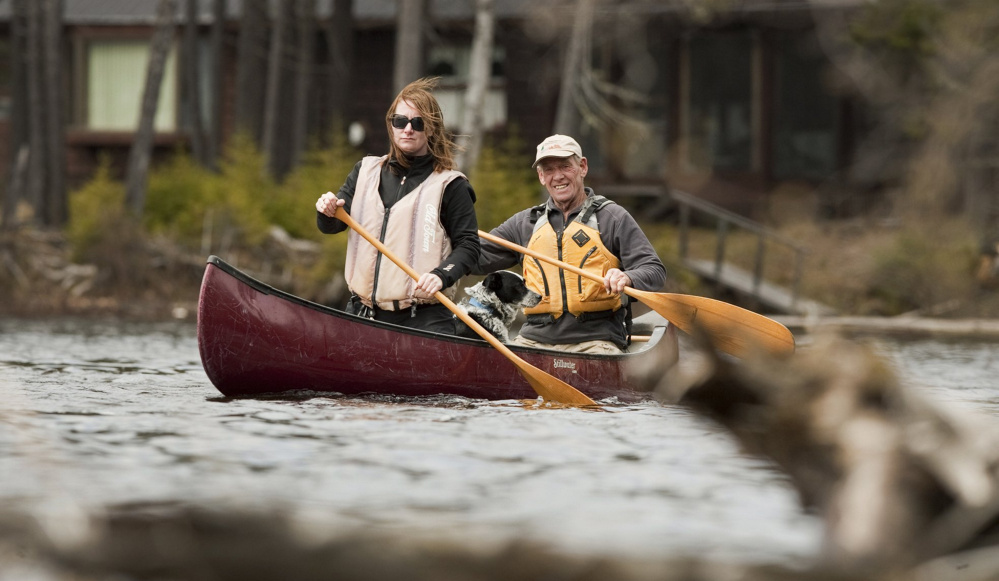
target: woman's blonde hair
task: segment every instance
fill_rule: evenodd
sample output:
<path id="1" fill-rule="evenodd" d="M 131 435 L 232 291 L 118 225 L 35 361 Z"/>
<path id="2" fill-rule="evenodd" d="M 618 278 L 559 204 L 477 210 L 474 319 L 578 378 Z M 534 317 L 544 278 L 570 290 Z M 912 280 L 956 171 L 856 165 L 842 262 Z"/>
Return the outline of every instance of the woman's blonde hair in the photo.
<path id="1" fill-rule="evenodd" d="M 386 116 L 386 128 L 389 134 L 390 150 L 389 155 L 403 167 L 408 167 L 408 162 L 402 151 L 398 149 L 393 138 L 393 128 L 391 124 L 391 118 L 400 102 L 407 101 L 423 118 L 429 151 L 434 157 L 434 171 L 441 171 L 455 169 L 456 165 L 454 157 L 457 147 L 450 132 L 445 129 L 442 110 L 432 92 L 438 85 L 440 77 L 425 77 L 412 82 L 403 88 L 391 104 Z"/>

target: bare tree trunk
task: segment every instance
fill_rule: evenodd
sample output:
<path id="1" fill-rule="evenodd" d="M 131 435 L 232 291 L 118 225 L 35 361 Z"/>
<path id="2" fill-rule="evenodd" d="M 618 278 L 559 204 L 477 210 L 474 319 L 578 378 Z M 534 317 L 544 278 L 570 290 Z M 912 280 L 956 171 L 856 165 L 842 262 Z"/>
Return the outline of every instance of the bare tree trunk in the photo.
<path id="1" fill-rule="evenodd" d="M 236 91 L 236 130 L 248 132 L 259 144 L 262 134 L 262 124 L 264 105 L 264 89 L 267 61 L 265 48 L 267 41 L 267 25 L 268 19 L 267 0 L 244 0 L 242 17 L 239 34 Z"/>
<path id="2" fill-rule="evenodd" d="M 210 42 L 211 49 L 210 78 L 210 93 L 212 97 L 210 121 L 206 143 L 206 155 L 210 167 L 217 167 L 217 161 L 221 151 L 223 120 L 224 85 L 223 80 L 224 38 L 225 32 L 227 5 L 226 0 L 213 0 L 213 21 Z"/>
<path id="3" fill-rule="evenodd" d="M 13 0 L 10 19 L 10 81 L 11 97 L 9 145 L 10 157 L 8 161 L 10 169 L 7 186 L 3 201 L 0 229 L 10 228 L 14 223 L 18 203 L 24 195 L 24 177 L 28 152 L 28 126 L 27 122 L 28 96 L 26 79 L 27 47 L 27 0 Z"/>
<path id="4" fill-rule="evenodd" d="M 292 166 L 297 165 L 307 145 L 309 122 L 309 106 L 315 47 L 316 0 L 297 0 L 296 5 L 296 18 L 298 34 L 298 54 L 296 72 L 296 76 L 291 144 L 292 148 L 290 161 Z"/>
<path id="5" fill-rule="evenodd" d="M 267 71 L 267 82 L 265 98 L 262 148 L 266 156 L 268 165 L 273 175 L 278 176 L 279 114 L 281 107 L 281 94 L 283 71 L 283 58 L 286 42 L 286 32 L 289 8 L 293 0 L 280 0 L 275 8 Z"/>
<path id="6" fill-rule="evenodd" d="M 334 8 L 326 32 L 328 41 L 330 68 L 329 91 L 329 107 L 334 129 L 342 129 L 348 114 L 348 102 L 349 88 L 351 84 L 353 53 L 353 0 L 334 0 Z"/>
<path id="7" fill-rule="evenodd" d="M 126 177 L 126 204 L 137 217 L 143 213 L 148 173 L 152 154 L 155 116 L 158 108 L 158 99 L 166 62 L 174 34 L 177 0 L 160 0 L 158 5 L 156 29 L 151 40 L 150 52 L 139 122 L 135 137 L 130 151 Z"/>
<path id="8" fill-rule="evenodd" d="M 183 46 L 183 69 L 184 73 L 183 92 L 183 104 L 189 126 L 188 130 L 192 157 L 203 166 L 208 166 L 208 159 L 205 148 L 200 89 L 200 84 L 198 44 L 198 0 L 186 0 L 186 11 Z"/>
<path id="9" fill-rule="evenodd" d="M 45 105 L 47 112 L 45 126 L 47 131 L 45 167 L 46 183 L 45 191 L 46 209 L 43 220 L 47 226 L 60 227 L 65 224 L 68 218 L 68 204 L 65 180 L 66 157 L 65 152 L 65 121 L 63 95 L 62 38 L 62 0 L 45 0 L 43 6 L 45 81 Z"/>
<path id="10" fill-rule="evenodd" d="M 565 59 L 554 128 L 554 133 L 571 135 L 578 130 L 578 113 L 574 101 L 577 95 L 578 83 L 587 55 L 582 54 L 586 44 L 584 40 L 593 24 L 596 0 L 580 0 L 576 11 L 570 38 L 566 41 Z"/>
<path id="11" fill-rule="evenodd" d="M 27 64 L 28 118 L 28 145 L 29 149 L 26 182 L 26 196 L 33 209 L 33 219 L 40 223 L 45 215 L 44 147 L 46 140 L 44 105 L 43 97 L 45 76 L 43 72 L 44 61 L 43 56 L 42 28 L 41 24 L 42 16 L 40 3 L 29 0 L 27 14 L 27 43 L 26 60 Z"/>
<path id="12" fill-rule="evenodd" d="M 424 63 L 424 28 L 427 6 L 427 0 L 398 0 L 396 31 L 395 62 L 393 84 L 395 92 L 400 91 L 407 84 L 417 79 L 422 75 Z"/>
<path id="13" fill-rule="evenodd" d="M 468 85 L 465 100 L 464 118 L 461 126 L 463 135 L 459 137 L 459 145 L 465 149 L 458 156 L 458 167 L 466 173 L 474 168 L 478 160 L 483 140 L 483 113 L 486 95 L 491 77 L 494 31 L 495 25 L 494 0 L 476 0 L 476 22 L 470 62 Z"/>

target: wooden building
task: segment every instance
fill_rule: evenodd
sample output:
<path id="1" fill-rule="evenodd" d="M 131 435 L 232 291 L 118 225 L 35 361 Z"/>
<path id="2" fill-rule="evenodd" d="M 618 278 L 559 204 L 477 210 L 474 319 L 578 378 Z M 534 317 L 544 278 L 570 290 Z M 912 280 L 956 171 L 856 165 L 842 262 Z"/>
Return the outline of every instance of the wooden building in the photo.
<path id="1" fill-rule="evenodd" d="M 809 187 L 846 175 L 863 133 L 860 104 L 834 82 L 835 74 L 815 31 L 818 18 L 859 5 L 859 0 L 736 0 L 699 3 L 705 6 L 724 5 L 717 13 L 692 13 L 698 3 L 675 0 L 599 0 L 581 39 L 588 59 L 574 77 L 578 113 L 575 133 L 592 166 L 588 181 L 610 195 L 659 196 L 669 188 L 681 189 L 748 215 L 779 183 L 794 182 Z M 123 162 L 136 124 L 157 0 L 63 0 L 68 174 L 71 185 L 88 178 L 103 152 Z M 569 41 L 582 1 L 495 0 L 496 38 L 486 117 L 489 132 L 517 131 L 529 156 L 535 144 L 553 131 Z M 311 127 L 322 134 L 337 116 L 352 126 L 361 149 L 378 154 L 387 150 L 383 118 L 392 97 L 397 2 L 393 0 L 353 0 L 351 74 L 344 111 L 329 111 L 329 91 L 339 80 L 329 57 L 329 21 L 336 18 L 332 0 L 319 0 L 308 110 Z M 439 96 L 450 128 L 458 132 L 473 31 L 473 0 L 427 0 L 425 73 L 443 76 Z M 220 101 L 222 135 L 233 134 L 242 1 L 228 0 L 220 95 L 208 92 L 208 67 L 202 68 L 202 103 Z M 180 105 L 182 80 L 174 50 L 164 79 L 156 122 L 158 155 L 167 154 L 186 142 L 191 124 Z M 8 175 L 9 83 L 0 78 L 0 175 Z M 213 0 L 200 0 L 199 35 L 206 60 Z M 10 2 L 0 2 L 0 35 L 9 39 Z M 205 106 L 204 121 L 211 124 L 212 107 Z"/>

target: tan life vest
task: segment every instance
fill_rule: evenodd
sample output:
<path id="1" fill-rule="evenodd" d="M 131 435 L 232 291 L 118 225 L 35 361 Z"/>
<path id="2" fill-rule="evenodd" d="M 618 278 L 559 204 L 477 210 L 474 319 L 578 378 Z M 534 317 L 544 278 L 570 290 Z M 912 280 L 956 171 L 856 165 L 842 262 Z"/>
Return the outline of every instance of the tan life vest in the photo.
<path id="1" fill-rule="evenodd" d="M 566 226 L 560 238 L 547 219 L 547 211 L 542 211 L 528 245 L 530 249 L 561 260 L 602 277 L 611 268 L 619 268 L 620 262 L 602 243 L 596 218 L 596 210 L 612 202 L 601 196 L 592 195 L 588 197 L 576 218 Z M 524 257 L 523 272 L 527 286 L 543 296 L 539 305 L 524 309 L 525 315 L 550 314 L 556 319 L 567 311 L 577 317 L 584 313 L 618 310 L 622 305 L 620 295 L 607 292 L 602 284 L 570 272 L 566 272 L 555 266 L 531 257 Z"/>
<path id="2" fill-rule="evenodd" d="M 451 253 L 452 247 L 439 218 L 444 189 L 451 181 L 464 175 L 457 171 L 433 172 L 418 186 L 399 200 L 387 212 L 378 191 L 382 166 L 389 156 L 369 156 L 362 159 L 351 205 L 351 217 L 365 229 L 373 234 L 397 257 L 404 261 L 420 274 L 433 270 Z M 366 306 L 395 311 L 408 308 L 414 304 L 437 303 L 436 299 L 414 297 L 415 281 L 352 229 L 348 235 L 345 276 L 349 288 Z M 441 291 L 451 299 L 456 295 L 457 284 Z"/>

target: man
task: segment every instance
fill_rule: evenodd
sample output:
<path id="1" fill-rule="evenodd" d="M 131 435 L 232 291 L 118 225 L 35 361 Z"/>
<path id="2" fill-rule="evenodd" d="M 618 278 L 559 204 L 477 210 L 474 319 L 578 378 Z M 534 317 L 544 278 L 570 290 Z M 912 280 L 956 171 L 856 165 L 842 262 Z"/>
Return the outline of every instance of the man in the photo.
<path id="1" fill-rule="evenodd" d="M 488 242 L 483 242 L 477 272 L 481 274 L 513 266 L 521 261 L 528 286 L 544 297 L 539 305 L 525 310 L 527 319 L 516 340 L 518 344 L 588 353 L 620 353 L 628 345 L 629 310 L 621 293 L 626 286 L 641 290 L 660 290 L 666 279 L 666 270 L 651 244 L 634 219 L 625 209 L 583 185 L 589 167 L 580 146 L 572 137 L 553 134 L 538 145 L 534 168 L 550 197 L 545 204 L 519 212 L 492 231 L 493 235 L 603 276 L 601 284 Z"/>
<path id="2" fill-rule="evenodd" d="M 475 194 L 465 176 L 454 169 L 455 144 L 445 130 L 441 108 L 431 91 L 436 85 L 436 78 L 416 80 L 403 88 L 388 110 L 385 124 L 391 141 L 388 155 L 366 157 L 357 163 L 337 194 L 326 192 L 316 202 L 318 228 L 324 233 L 335 234 L 348 227 L 334 216 L 339 208 L 344 207 L 354 220 L 379 239 L 396 255 L 410 258 L 412 268 L 422 275 L 416 282 L 356 233 L 349 233 L 345 277 L 352 294 L 347 311 L 358 315 L 409 327 L 454 334 L 456 329 L 452 313 L 432 296 L 440 290 L 452 299 L 456 292 L 454 284 L 475 266 L 479 253 L 478 227 L 473 205 Z"/>

